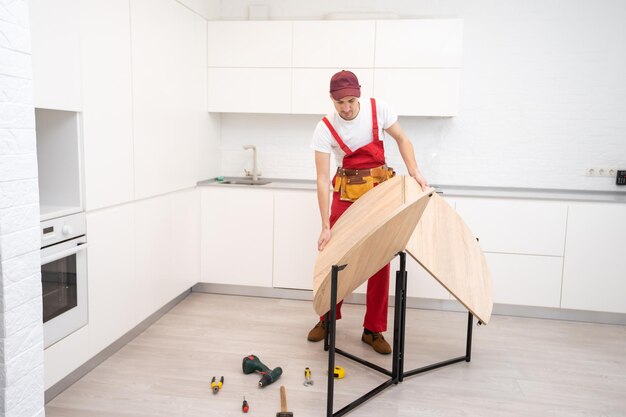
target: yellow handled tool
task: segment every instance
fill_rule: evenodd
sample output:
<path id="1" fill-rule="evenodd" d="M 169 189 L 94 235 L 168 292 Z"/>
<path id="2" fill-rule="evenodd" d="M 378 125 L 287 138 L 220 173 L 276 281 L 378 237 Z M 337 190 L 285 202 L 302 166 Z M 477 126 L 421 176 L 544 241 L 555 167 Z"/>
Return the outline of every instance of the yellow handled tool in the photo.
<path id="1" fill-rule="evenodd" d="M 216 381 L 216 377 L 214 375 L 211 382 L 211 387 L 214 394 L 217 394 L 222 387 L 224 382 L 224 378 L 223 376 L 221 377 L 219 382 Z"/>
<path id="2" fill-rule="evenodd" d="M 305 373 L 305 380 L 303 383 L 304 386 L 311 386 L 315 383 L 314 382 L 311 378 L 311 372 L 309 368 L 307 366 L 305 369 L 304 375 Z"/>

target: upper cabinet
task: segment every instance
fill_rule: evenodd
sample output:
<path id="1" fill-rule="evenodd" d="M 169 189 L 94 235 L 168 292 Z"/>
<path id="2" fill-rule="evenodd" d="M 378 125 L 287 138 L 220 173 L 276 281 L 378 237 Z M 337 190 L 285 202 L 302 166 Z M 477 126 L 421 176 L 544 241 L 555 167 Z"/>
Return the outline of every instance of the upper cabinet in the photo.
<path id="1" fill-rule="evenodd" d="M 374 70 L 370 68 L 358 69 L 350 67 L 337 67 L 333 68 L 293 68 L 293 82 L 291 92 L 291 100 L 292 102 L 291 113 L 302 114 L 327 114 L 333 111 L 333 106 L 329 96 L 329 81 L 333 74 L 343 69 L 348 69 L 353 71 L 358 76 L 361 87 L 361 93 L 362 97 L 373 97 Z"/>
<path id="2" fill-rule="evenodd" d="M 374 51 L 376 27 L 376 21 L 294 21 L 293 26 L 293 68 L 372 68 L 374 63 Z"/>
<path id="3" fill-rule="evenodd" d="M 129 15 L 130 7 L 128 0 L 92 0 L 81 8 L 81 45 L 83 92 L 83 124 L 85 191 L 85 209 L 89 211 L 128 202 L 134 199 L 132 92 L 131 40 Z"/>
<path id="4" fill-rule="evenodd" d="M 273 22 L 269 21 L 209 21 L 207 25 L 208 49 L 207 95 L 209 112 L 272 113 L 291 113 L 291 105 L 292 21 Z"/>
<path id="5" fill-rule="evenodd" d="M 208 68 L 208 106 L 209 112 L 269 113 L 291 113 L 291 95 L 290 91 L 292 75 L 290 69 L 280 68 Z"/>
<path id="6" fill-rule="evenodd" d="M 208 27 L 208 86 L 209 111 L 218 112 L 288 113 L 301 114 L 325 114 L 332 110 L 328 90 L 329 80 L 333 73 L 343 69 L 354 71 L 362 85 L 362 97 L 374 96 L 388 101 L 400 115 L 425 116 L 453 116 L 457 114 L 462 50 L 462 19 L 421 19 L 417 20 L 307 21 L 209 22 Z M 283 72 L 269 72 L 269 68 L 285 70 Z M 271 83 L 272 93 L 268 94 L 268 86 L 262 83 Z"/>
<path id="7" fill-rule="evenodd" d="M 265 68 L 274 67 L 290 68 L 292 64 L 292 22 L 288 21 L 208 21 L 208 67 L 260 67 Z"/>
<path id="8" fill-rule="evenodd" d="M 134 192 L 135 199 L 141 199 L 195 186 L 198 179 L 198 151 L 200 140 L 207 140 L 202 131 L 206 112 L 207 72 L 206 61 L 206 20 L 177 2 L 168 0 L 132 0 L 130 10 L 131 48 L 132 52 L 132 89 Z"/>
<path id="9" fill-rule="evenodd" d="M 34 103 L 35 107 L 55 110 L 82 111 L 81 89 L 80 32 L 80 25 L 79 0 L 28 0 L 30 19 L 33 75 Z"/>

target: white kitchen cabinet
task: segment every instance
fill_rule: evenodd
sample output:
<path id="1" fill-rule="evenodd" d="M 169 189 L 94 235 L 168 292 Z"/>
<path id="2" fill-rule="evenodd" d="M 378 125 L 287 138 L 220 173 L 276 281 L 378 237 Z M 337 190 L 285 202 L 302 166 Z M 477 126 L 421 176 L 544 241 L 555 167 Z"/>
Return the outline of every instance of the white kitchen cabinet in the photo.
<path id="1" fill-rule="evenodd" d="M 264 287 L 272 287 L 273 233 L 273 194 L 271 190 L 253 189 L 246 187 L 239 189 L 231 187 L 205 187 L 201 192 L 201 282 Z"/>
<path id="2" fill-rule="evenodd" d="M 563 256 L 564 252 L 566 223 L 567 219 L 567 203 L 534 200 L 479 198 L 465 198 L 457 197 L 456 202 L 456 210 L 478 239 L 483 250 L 487 252 L 536 255 Z"/>
<path id="3" fill-rule="evenodd" d="M 208 111 L 213 112 L 264 113 L 291 113 L 291 92 L 292 74 L 291 69 L 277 68 L 208 68 Z"/>
<path id="4" fill-rule="evenodd" d="M 292 21 L 209 21 L 207 26 L 208 52 L 208 67 L 241 67 L 291 68 L 292 63 Z"/>
<path id="5" fill-rule="evenodd" d="M 30 18 L 31 48 L 32 55 L 34 104 L 36 108 L 73 111 L 81 111 L 82 107 L 81 84 L 80 31 L 80 0 L 28 0 L 28 7 Z"/>
<path id="6" fill-rule="evenodd" d="M 204 112 L 206 100 L 206 20 L 179 3 L 168 0 L 131 0 L 131 22 L 133 118 L 135 199 L 145 198 L 195 186 L 197 181 L 199 140 L 206 140 L 202 124 L 208 116 Z"/>
<path id="7" fill-rule="evenodd" d="M 318 69 L 294 68 L 293 73 L 292 104 L 291 112 L 301 114 L 314 114 L 325 115 L 331 113 L 334 109 L 329 93 L 330 79 L 335 73 L 343 69 L 351 70 L 356 74 L 362 87 L 361 92 L 361 98 L 366 99 L 373 96 L 374 72 L 372 68 L 332 68 Z"/>
<path id="8" fill-rule="evenodd" d="M 170 271 L 171 295 L 170 300 L 195 284 L 200 281 L 200 190 L 195 188 L 170 195 L 172 232 L 169 241 L 169 247 L 171 263 Z"/>
<path id="9" fill-rule="evenodd" d="M 87 253 L 88 265 L 88 287 L 90 346 L 94 354 L 100 351 L 119 338 L 140 322 L 134 306 L 143 298 L 141 289 L 137 283 L 135 263 L 135 239 L 134 220 L 135 216 L 133 204 L 126 204 L 86 214 L 88 247 Z"/>
<path id="10" fill-rule="evenodd" d="M 569 210 L 563 279 L 562 308 L 609 312 L 626 313 L 626 259 L 624 255 L 624 242 L 626 238 L 626 205 L 615 203 L 571 203 Z"/>
<path id="11" fill-rule="evenodd" d="M 199 281 L 199 257 L 198 253 L 200 224 L 198 196 L 195 189 L 135 202 L 135 258 L 136 272 L 134 280 L 139 289 L 133 308 L 139 320 L 143 320 Z"/>
<path id="12" fill-rule="evenodd" d="M 485 253 L 487 263 L 492 274 L 493 286 L 493 303 L 560 308 L 561 282 L 563 263 L 563 257 L 525 255 L 494 253 Z"/>
<path id="13" fill-rule="evenodd" d="M 80 7 L 82 76 L 83 84 L 83 110 L 82 119 L 84 151 L 85 195 L 85 204 L 88 211 L 132 201 L 134 197 L 132 95 L 131 45 L 129 16 L 130 12 L 128 0 L 96 0 Z"/>
<path id="14" fill-rule="evenodd" d="M 440 19 L 385 20 L 376 21 L 376 28 L 375 67 L 380 68 L 461 68 L 462 59 L 463 19 Z"/>
<path id="15" fill-rule="evenodd" d="M 422 116 L 453 116 L 457 114 L 460 76 L 462 41 L 462 19 L 421 19 L 380 21 L 368 20 L 336 21 L 250 22 L 209 22 L 209 57 L 208 96 L 210 112 L 326 114 L 329 108 L 328 95 L 330 77 L 339 70 L 346 69 L 356 73 L 363 88 L 362 97 L 377 97 L 390 102 L 399 115 Z M 267 28 L 267 34 L 259 34 L 262 28 Z"/>
<path id="16" fill-rule="evenodd" d="M 312 290 L 314 266 L 317 258 L 317 242 L 321 228 L 321 224 L 316 192 L 312 191 L 284 190 L 277 190 L 274 194 L 274 223 L 273 286 L 281 288 L 303 289 Z"/>
<path id="17" fill-rule="evenodd" d="M 44 350 L 44 390 L 48 389 L 85 363 L 98 352 L 93 352 L 90 348 L 90 326 L 86 325 L 58 342 L 50 346 Z M 33 334 L 36 334 L 37 330 L 33 329 Z"/>
<path id="18" fill-rule="evenodd" d="M 337 68 L 341 69 L 356 68 L 372 68 L 374 64 L 374 53 L 376 22 L 371 20 L 337 21 L 325 20 L 327 21 L 293 21 L 293 68 Z"/>
<path id="19" fill-rule="evenodd" d="M 409 69 L 398 69 L 376 68 L 374 72 L 374 96 L 381 98 L 392 104 L 394 109 L 399 115 L 426 116 L 455 116 L 458 112 L 458 103 L 460 79 L 460 69 L 433 69 L 429 68 Z"/>

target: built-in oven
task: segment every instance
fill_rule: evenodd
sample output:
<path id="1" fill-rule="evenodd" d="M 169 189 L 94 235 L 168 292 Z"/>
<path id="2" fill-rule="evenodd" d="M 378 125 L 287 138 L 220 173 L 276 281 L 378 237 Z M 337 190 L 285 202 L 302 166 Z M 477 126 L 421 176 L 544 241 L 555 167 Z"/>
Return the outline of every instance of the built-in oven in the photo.
<path id="1" fill-rule="evenodd" d="M 85 218 L 84 212 L 41 222 L 41 273 L 44 331 L 44 347 L 46 348 L 79 329 L 88 323 L 87 270 L 86 250 L 87 246 Z"/>

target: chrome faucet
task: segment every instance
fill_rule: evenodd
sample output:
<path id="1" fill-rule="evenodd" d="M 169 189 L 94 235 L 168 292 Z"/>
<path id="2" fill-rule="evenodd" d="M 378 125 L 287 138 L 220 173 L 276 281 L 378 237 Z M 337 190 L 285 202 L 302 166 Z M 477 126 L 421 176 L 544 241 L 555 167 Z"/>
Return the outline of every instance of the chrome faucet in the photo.
<path id="1" fill-rule="evenodd" d="M 246 176 L 252 176 L 252 181 L 257 181 L 260 174 L 257 167 L 257 151 L 255 146 L 253 145 L 244 145 L 243 147 L 245 150 L 252 149 L 253 153 L 253 167 L 252 172 L 245 170 Z"/>

